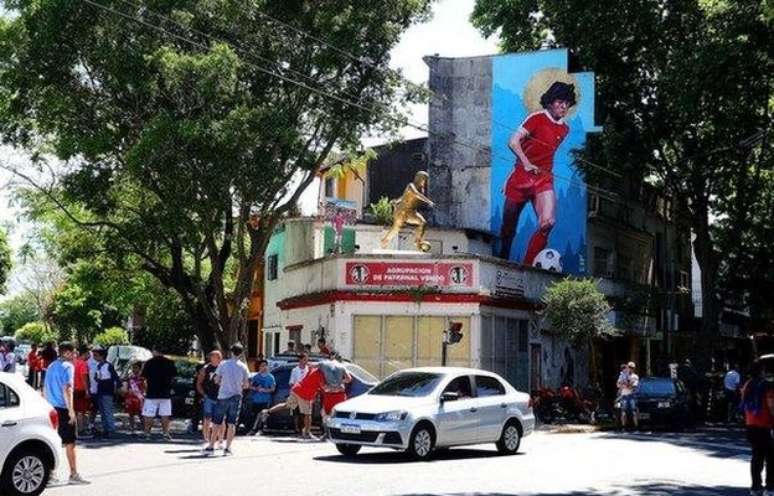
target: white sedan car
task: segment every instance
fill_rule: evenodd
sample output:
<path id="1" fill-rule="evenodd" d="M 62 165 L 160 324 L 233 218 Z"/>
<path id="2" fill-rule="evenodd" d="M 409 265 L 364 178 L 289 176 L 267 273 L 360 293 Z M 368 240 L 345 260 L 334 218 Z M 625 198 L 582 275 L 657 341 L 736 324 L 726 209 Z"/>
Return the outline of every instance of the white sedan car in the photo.
<path id="1" fill-rule="evenodd" d="M 32 496 L 40 494 L 46 487 L 51 473 L 55 471 L 60 459 L 61 441 L 56 430 L 58 419 L 56 410 L 42 398 L 41 394 L 28 386 L 20 375 L 0 372 L 0 494 L 11 496 L 21 495 Z"/>
<path id="2" fill-rule="evenodd" d="M 406 451 L 417 459 L 428 459 L 437 448 L 493 442 L 502 454 L 513 454 L 518 451 L 522 438 L 532 433 L 535 423 L 529 395 L 516 390 L 496 373 L 476 369 L 441 367 L 427 367 L 399 371 L 385 379 L 367 393 L 337 405 L 325 424 L 328 438 L 344 456 L 355 456 L 362 446 L 386 447 Z"/>

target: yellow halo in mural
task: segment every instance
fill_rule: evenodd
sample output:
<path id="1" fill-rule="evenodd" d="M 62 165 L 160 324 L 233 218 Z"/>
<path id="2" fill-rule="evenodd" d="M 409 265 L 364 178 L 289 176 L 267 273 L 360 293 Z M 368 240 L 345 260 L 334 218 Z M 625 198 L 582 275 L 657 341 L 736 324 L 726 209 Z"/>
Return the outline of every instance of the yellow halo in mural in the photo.
<path id="1" fill-rule="evenodd" d="M 522 100 L 529 113 L 531 113 L 543 110 L 540 100 L 542 95 L 548 90 L 553 83 L 558 81 L 568 84 L 573 84 L 575 88 L 576 100 L 576 105 L 570 108 L 566 118 L 572 117 L 577 111 L 582 99 L 581 89 L 574 75 L 558 68 L 548 68 L 535 73 L 526 85 L 523 94 Z"/>

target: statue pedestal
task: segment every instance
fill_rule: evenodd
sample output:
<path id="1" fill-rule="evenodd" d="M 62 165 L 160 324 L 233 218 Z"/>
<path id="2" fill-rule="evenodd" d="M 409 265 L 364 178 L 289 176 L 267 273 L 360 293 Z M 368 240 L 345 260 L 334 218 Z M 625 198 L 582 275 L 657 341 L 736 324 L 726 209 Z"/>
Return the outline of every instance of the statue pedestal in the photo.
<path id="1" fill-rule="evenodd" d="M 390 249 L 386 249 L 376 248 L 371 251 L 372 254 L 383 255 L 394 255 L 398 256 L 403 255 L 429 255 L 431 254 L 423 252 L 416 250 L 408 250 Z"/>

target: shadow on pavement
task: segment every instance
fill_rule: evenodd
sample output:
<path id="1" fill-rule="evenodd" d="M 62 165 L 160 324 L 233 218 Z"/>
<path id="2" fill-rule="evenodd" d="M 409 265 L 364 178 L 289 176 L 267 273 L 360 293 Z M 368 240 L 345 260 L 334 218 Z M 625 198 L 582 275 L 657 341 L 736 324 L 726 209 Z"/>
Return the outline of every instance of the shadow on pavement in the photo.
<path id="1" fill-rule="evenodd" d="M 430 461 L 424 462 L 418 462 L 405 453 L 397 451 L 371 452 L 361 453 L 354 457 L 346 457 L 342 455 L 331 455 L 314 457 L 314 460 L 338 463 L 357 464 L 391 464 L 414 463 L 429 463 L 440 462 L 450 460 L 459 460 L 479 458 L 490 458 L 503 456 L 494 450 L 474 449 L 459 448 L 457 449 L 443 449 L 436 452 Z M 519 456 L 523 453 L 519 453 L 511 456 Z"/>
<path id="2" fill-rule="evenodd" d="M 750 450 L 746 440 L 744 430 L 738 427 L 716 426 L 718 427 L 703 427 L 698 429 L 680 432 L 645 431 L 629 433 L 610 431 L 602 433 L 598 439 L 623 439 L 633 441 L 669 443 L 680 447 L 692 449 L 705 455 L 722 458 L 745 457 L 749 455 Z"/>
<path id="3" fill-rule="evenodd" d="M 750 493 L 748 488 L 725 486 L 688 486 L 667 482 L 654 482 L 645 484 L 635 484 L 628 486 L 621 486 L 603 490 L 581 490 L 565 492 L 532 492 L 526 493 L 522 492 L 516 493 L 485 492 L 459 493 L 416 493 L 396 495 L 397 496 L 629 496 L 633 495 L 652 496 L 746 496 Z"/>
<path id="4" fill-rule="evenodd" d="M 146 439 L 140 435 L 134 436 L 123 433 L 117 433 L 108 438 L 98 437 L 84 437 L 78 439 L 78 447 L 80 448 L 92 450 L 96 449 L 109 448 L 122 445 L 136 444 L 185 447 L 186 446 L 194 446 L 201 443 L 201 439 L 197 437 L 187 436 L 174 436 L 171 441 L 166 440 L 160 435 L 155 435 L 150 439 Z"/>

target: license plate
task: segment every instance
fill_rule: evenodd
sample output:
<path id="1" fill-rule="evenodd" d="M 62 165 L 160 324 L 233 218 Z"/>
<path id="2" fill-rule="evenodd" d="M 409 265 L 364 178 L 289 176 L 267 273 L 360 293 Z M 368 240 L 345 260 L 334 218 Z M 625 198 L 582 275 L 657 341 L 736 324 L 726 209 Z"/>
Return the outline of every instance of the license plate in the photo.
<path id="1" fill-rule="evenodd" d="M 649 420 L 651 416 L 650 413 L 640 413 L 639 416 L 640 419 L 645 420 Z"/>
<path id="2" fill-rule="evenodd" d="M 193 405 L 194 403 L 194 398 L 185 398 L 185 404 L 188 405 Z"/>
<path id="3" fill-rule="evenodd" d="M 342 433 L 347 434 L 360 434 L 361 430 L 359 426 L 357 425 L 347 424 L 343 424 L 340 429 Z"/>

